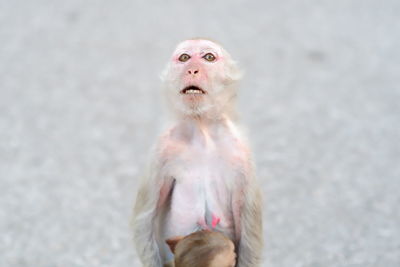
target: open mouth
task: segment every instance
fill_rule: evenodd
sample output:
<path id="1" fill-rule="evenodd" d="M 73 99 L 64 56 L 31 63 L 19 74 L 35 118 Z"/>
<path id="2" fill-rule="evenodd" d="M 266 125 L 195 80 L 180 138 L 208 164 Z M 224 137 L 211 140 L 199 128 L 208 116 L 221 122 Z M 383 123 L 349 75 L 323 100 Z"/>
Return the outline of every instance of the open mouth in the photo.
<path id="1" fill-rule="evenodd" d="M 180 93 L 183 94 L 204 94 L 207 92 L 202 89 L 196 86 L 188 86 L 183 89 L 182 89 Z"/>

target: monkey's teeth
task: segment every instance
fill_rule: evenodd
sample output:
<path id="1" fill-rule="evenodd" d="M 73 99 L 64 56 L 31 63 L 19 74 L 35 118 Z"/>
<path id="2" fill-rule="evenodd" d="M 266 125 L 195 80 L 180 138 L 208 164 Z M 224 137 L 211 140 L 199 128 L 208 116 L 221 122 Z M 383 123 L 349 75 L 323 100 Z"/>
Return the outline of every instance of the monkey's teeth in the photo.
<path id="1" fill-rule="evenodd" d="M 180 92 L 180 93 L 185 94 L 206 94 L 206 92 L 202 90 L 202 89 L 195 86 L 189 86 L 187 87 Z"/>
<path id="2" fill-rule="evenodd" d="M 187 89 L 185 93 L 188 94 L 201 94 L 202 93 L 201 90 L 191 89 L 188 90 Z"/>

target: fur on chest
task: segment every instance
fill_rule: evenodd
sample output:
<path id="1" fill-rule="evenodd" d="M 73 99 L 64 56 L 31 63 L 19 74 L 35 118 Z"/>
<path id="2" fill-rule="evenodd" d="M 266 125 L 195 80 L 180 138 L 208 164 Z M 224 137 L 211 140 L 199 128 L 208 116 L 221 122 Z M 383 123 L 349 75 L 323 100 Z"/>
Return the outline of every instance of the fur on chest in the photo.
<path id="1" fill-rule="evenodd" d="M 207 171 L 207 170 L 216 172 L 241 169 L 247 166 L 249 159 L 249 151 L 246 145 L 237 138 L 227 135 L 225 137 L 221 138 L 198 136 L 188 140 L 175 138 L 170 136 L 166 136 L 161 139 L 159 150 L 159 157 L 165 167 L 172 165 L 178 165 L 182 167 L 200 171 L 202 170 Z"/>

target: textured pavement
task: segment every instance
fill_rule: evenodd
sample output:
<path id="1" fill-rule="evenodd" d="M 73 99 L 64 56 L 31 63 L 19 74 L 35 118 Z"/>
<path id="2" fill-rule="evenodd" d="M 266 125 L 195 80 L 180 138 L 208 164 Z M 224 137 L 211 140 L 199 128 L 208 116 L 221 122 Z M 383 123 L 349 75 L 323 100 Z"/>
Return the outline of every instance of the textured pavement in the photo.
<path id="1" fill-rule="evenodd" d="M 400 2 L 396 0 L 272 1 L 43 1 L 0 0 L 0 267 L 118 267 L 139 266 L 130 240 L 129 221 L 138 178 L 143 170 L 149 149 L 159 132 L 165 113 L 161 99 L 159 75 L 177 42 L 193 36 L 211 37 L 222 43 L 245 71 L 240 93 L 240 113 L 253 147 L 264 196 L 265 249 L 263 266 L 284 267 L 400 267 Z"/>

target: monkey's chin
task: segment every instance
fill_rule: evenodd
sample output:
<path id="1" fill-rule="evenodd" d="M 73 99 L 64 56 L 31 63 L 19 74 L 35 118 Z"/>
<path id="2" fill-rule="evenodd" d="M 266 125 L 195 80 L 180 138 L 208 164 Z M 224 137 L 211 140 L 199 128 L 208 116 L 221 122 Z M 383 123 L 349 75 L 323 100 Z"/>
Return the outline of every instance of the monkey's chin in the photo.
<path id="1" fill-rule="evenodd" d="M 185 105 L 190 107 L 194 106 L 198 106 L 202 104 L 205 100 L 205 96 L 201 94 L 186 94 L 182 96 L 182 99 Z"/>
<path id="2" fill-rule="evenodd" d="M 210 110 L 211 106 L 206 100 L 204 95 L 193 95 L 195 96 L 189 95 L 190 96 L 184 95 L 181 100 L 183 101 L 179 104 L 178 110 L 182 115 L 191 117 L 194 116 L 198 117 L 204 115 Z"/>

